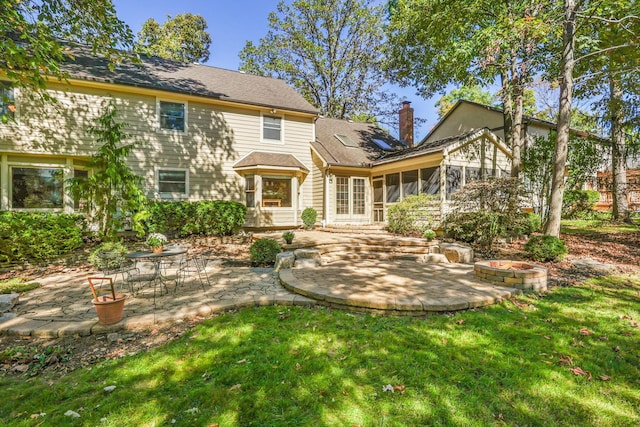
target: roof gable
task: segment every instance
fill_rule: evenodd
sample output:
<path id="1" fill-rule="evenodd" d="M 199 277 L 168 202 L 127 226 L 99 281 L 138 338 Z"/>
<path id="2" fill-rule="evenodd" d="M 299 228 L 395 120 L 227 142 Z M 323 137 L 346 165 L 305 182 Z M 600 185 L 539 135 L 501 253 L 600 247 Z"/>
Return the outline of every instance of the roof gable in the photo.
<path id="1" fill-rule="evenodd" d="M 380 165 L 430 154 L 445 151 L 453 151 L 465 145 L 473 142 L 481 138 L 485 138 L 489 140 L 508 156 L 512 156 L 511 152 L 497 136 L 486 127 L 481 129 L 475 129 L 468 132 L 429 143 L 422 144 L 396 153 L 391 153 L 377 160 L 374 164 Z"/>

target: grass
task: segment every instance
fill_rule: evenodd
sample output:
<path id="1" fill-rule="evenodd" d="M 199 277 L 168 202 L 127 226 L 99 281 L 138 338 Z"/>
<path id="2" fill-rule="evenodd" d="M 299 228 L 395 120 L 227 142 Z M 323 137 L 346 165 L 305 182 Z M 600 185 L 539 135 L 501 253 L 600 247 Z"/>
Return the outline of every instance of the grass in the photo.
<path id="1" fill-rule="evenodd" d="M 25 426 L 166 426 L 272 426 L 311 425 L 317 426 L 548 425 L 636 426 L 640 424 L 640 339 L 636 321 L 640 320 L 640 277 L 609 277 L 594 279 L 580 286 L 555 289 L 544 296 L 532 295 L 483 309 L 421 319 L 377 317 L 331 310 L 282 307 L 247 309 L 208 320 L 181 338 L 162 347 L 76 371 L 62 377 L 0 378 L 0 425 Z M 69 409 L 82 415 L 76 419 L 63 415 Z M 386 385 L 397 386 L 396 392 L 383 391 Z M 117 386 L 111 393 L 103 390 L 109 385 Z"/>
<path id="2" fill-rule="evenodd" d="M 40 284 L 36 282 L 32 282 L 28 283 L 25 279 L 21 278 L 13 278 L 4 281 L 0 281 L 0 294 L 20 293 L 27 292 L 34 289 L 39 288 Z"/>
<path id="3" fill-rule="evenodd" d="M 617 233 L 640 232 L 640 225 L 636 224 L 617 223 L 613 223 L 607 220 L 595 219 L 580 219 L 576 220 L 562 220 L 561 225 L 561 233 L 568 234 L 579 234 L 602 233 Z"/>

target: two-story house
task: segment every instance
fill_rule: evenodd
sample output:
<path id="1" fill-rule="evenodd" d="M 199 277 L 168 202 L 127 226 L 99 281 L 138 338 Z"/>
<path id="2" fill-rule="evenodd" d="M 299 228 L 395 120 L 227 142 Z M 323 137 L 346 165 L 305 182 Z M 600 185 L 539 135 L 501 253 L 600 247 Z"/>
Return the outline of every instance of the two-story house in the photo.
<path id="1" fill-rule="evenodd" d="M 71 213 L 78 207 L 64 186 L 68 177 L 89 175 L 88 162 L 98 145 L 88 131 L 109 100 L 113 100 L 130 136 L 129 140 L 139 143 L 127 162 L 142 179 L 147 197 L 163 200 L 236 200 L 248 206 L 246 226 L 254 228 L 294 227 L 301 224 L 300 214 L 305 207 L 315 207 L 323 224 L 365 224 L 385 222 L 387 208 L 408 196 L 421 193 L 431 194 L 441 203 L 437 214 L 445 213 L 451 195 L 468 181 L 507 174 L 510 167 L 510 153 L 499 138 L 483 123 L 433 138 L 413 147 L 413 111 L 406 102 L 400 111 L 401 142 L 374 125 L 322 118 L 314 107 L 282 81 L 198 64 L 187 64 L 156 58 L 143 57 L 140 64 L 125 62 L 112 71 L 105 60 L 78 46 L 74 52 L 75 58 L 66 62 L 63 67 L 69 74 L 68 81 L 49 81 L 47 92 L 56 102 L 44 101 L 3 83 L 3 109 L 14 119 L 0 127 L 0 210 L 43 210 Z M 448 128 L 449 115 L 438 126 Z"/>
<path id="2" fill-rule="evenodd" d="M 246 225 L 255 227 L 288 226 L 299 224 L 300 210 L 312 205 L 312 159 L 309 143 L 314 140 L 317 110 L 285 83 L 279 80 L 196 64 L 185 64 L 157 58 L 143 58 L 141 64 L 122 63 L 112 72 L 105 61 L 78 47 L 73 61 L 68 61 L 63 67 L 69 74 L 69 81 L 49 81 L 47 91 L 57 102 L 43 101 L 3 82 L 3 109 L 14 118 L 0 127 L 0 210 L 29 210 L 74 211 L 74 202 L 63 186 L 67 178 L 90 174 L 86 164 L 98 145 L 87 131 L 101 113 L 107 101 L 113 99 L 119 113 L 118 118 L 127 124 L 128 141 L 140 142 L 127 162 L 142 179 L 147 197 L 165 200 L 186 200 L 219 199 L 245 201 L 249 207 Z"/>

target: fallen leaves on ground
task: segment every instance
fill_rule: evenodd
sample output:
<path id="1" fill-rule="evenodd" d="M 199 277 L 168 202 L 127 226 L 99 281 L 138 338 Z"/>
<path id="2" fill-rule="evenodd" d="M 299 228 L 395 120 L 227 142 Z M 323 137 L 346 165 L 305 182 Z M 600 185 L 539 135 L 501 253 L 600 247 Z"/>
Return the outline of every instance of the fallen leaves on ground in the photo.
<path id="1" fill-rule="evenodd" d="M 581 328 L 579 331 L 580 334 L 585 336 L 592 335 L 593 333 L 592 331 L 587 328 Z"/>
<path id="2" fill-rule="evenodd" d="M 592 379 L 592 374 L 588 371 L 584 371 L 582 368 L 578 367 L 574 367 L 576 368 L 571 368 L 570 370 L 574 375 L 579 376 L 583 376 L 590 380 Z"/>
<path id="3" fill-rule="evenodd" d="M 569 366 L 573 366 L 574 364 L 572 357 L 573 356 L 567 355 L 562 355 L 564 356 L 560 356 L 558 363 L 562 365 Z"/>

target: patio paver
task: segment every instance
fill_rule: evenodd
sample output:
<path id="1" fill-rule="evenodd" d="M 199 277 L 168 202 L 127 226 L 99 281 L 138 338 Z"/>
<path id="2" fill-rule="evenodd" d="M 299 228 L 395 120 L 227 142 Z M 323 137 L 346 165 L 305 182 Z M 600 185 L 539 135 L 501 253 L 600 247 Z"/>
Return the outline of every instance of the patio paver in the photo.
<path id="1" fill-rule="evenodd" d="M 121 290 L 127 297 L 122 321 L 114 325 L 99 325 L 86 278 L 96 275 L 85 272 L 67 273 L 38 279 L 42 286 L 21 296 L 19 302 L 14 308 L 15 317 L 7 316 L 5 321 L 0 321 L 0 334 L 15 334 L 47 337 L 96 334 L 122 330 L 149 328 L 158 324 L 196 316 L 207 317 L 215 313 L 234 309 L 275 304 L 309 306 L 318 304 L 351 310 L 398 315 L 425 315 L 431 312 L 454 311 L 494 304 L 521 292 L 516 289 L 495 286 L 473 278 L 473 265 L 438 263 L 421 263 L 411 260 L 360 259 L 331 262 L 323 266 L 287 269 L 276 272 L 270 268 L 228 267 L 215 263 L 206 270 L 212 285 L 202 290 L 199 282 L 192 278 L 174 294 L 171 287 L 168 295 L 157 297 L 155 307 L 152 286 L 137 295 L 129 295 L 126 286 Z M 298 240 L 302 247 L 313 246 L 314 241 L 344 243 L 348 237 L 316 232 Z M 367 237 L 367 241 L 375 241 L 373 237 Z M 381 246 L 386 237 L 380 238 Z"/>

